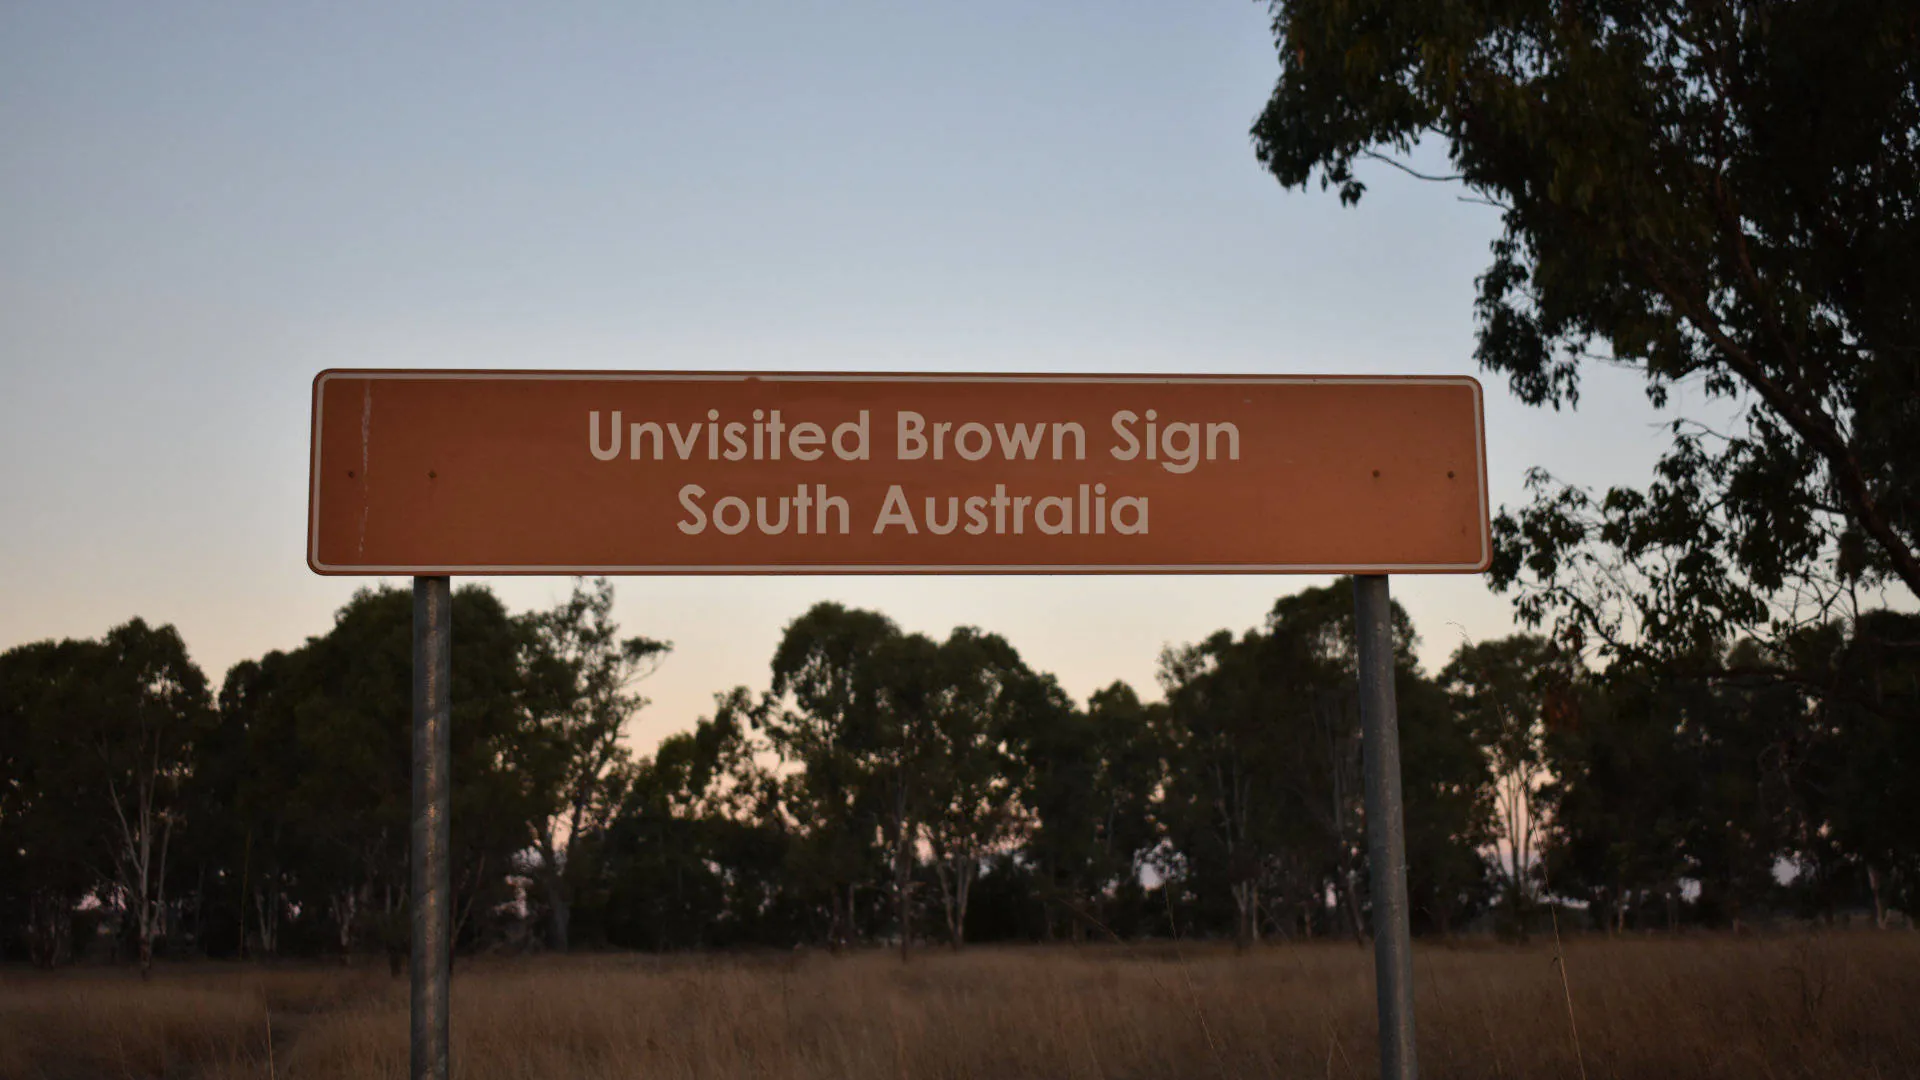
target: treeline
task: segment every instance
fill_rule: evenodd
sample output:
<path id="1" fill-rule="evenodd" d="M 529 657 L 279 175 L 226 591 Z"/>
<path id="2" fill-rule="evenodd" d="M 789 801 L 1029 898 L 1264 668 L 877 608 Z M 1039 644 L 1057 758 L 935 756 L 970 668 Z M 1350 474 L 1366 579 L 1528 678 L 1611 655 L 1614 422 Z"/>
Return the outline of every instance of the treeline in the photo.
<path id="1" fill-rule="evenodd" d="M 1281 598 L 1260 627 L 1165 650 L 1159 701 L 1117 682 L 1079 703 L 998 635 L 961 627 L 942 640 L 904 632 L 882 614 L 823 602 L 787 626 L 764 689 L 720 693 L 713 714 L 638 757 L 619 738 L 644 701 L 636 688 L 670 646 L 619 633 L 607 582 L 581 582 L 557 608 L 514 616 L 482 586 L 455 592 L 453 690 L 455 934 L 461 950 L 610 946 L 647 949 L 1148 937 L 1365 938 L 1370 911 L 1349 587 L 1343 582 Z M 1603 930 L 1718 925 L 1869 909 L 1882 925 L 1920 896 L 1920 617 L 1882 610 L 1802 631 L 1769 648 L 1745 641 L 1657 668 L 1623 662 L 1597 672 L 1538 636 L 1463 644 L 1436 676 L 1414 662 L 1415 628 L 1396 606 L 1397 681 L 1415 931 L 1442 935 L 1478 925 L 1525 935 L 1549 902 Z M 398 970 L 407 957 L 411 596 L 383 588 L 357 594 L 323 636 L 233 667 L 216 693 L 172 629 L 134 620 L 96 640 L 33 643 L 0 654 L 0 956 L 51 965 L 85 954 L 273 957 L 384 952 Z"/>

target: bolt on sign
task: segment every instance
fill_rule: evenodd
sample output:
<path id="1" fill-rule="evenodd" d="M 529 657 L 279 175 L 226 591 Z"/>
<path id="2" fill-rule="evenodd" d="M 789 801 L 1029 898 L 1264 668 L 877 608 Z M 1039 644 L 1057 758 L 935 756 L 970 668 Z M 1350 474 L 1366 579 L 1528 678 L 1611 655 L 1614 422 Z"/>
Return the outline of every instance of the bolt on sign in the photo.
<path id="1" fill-rule="evenodd" d="M 319 574 L 1061 573 L 1480 572 L 1490 561 L 1481 386 L 1468 377 L 1138 376 L 331 370 L 313 382 L 308 563 Z"/>

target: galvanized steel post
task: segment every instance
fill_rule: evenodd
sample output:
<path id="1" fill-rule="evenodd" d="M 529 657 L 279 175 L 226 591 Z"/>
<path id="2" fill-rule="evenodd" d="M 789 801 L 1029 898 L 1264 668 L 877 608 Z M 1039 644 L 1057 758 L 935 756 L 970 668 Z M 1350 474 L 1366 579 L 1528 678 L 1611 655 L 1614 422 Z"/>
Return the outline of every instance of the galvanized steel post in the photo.
<path id="1" fill-rule="evenodd" d="M 1365 801 L 1374 932 L 1381 1077 L 1385 1080 L 1417 1080 L 1409 908 L 1406 877 L 1405 829 L 1394 679 L 1395 657 L 1388 579 L 1385 575 L 1357 575 L 1353 578 L 1364 761 Z"/>
<path id="2" fill-rule="evenodd" d="M 411 843 L 411 1080 L 447 1080 L 449 1069 L 451 925 L 450 828 L 450 764 L 451 593 L 449 578 L 442 576 L 414 577 L 413 636 L 413 743 Z"/>

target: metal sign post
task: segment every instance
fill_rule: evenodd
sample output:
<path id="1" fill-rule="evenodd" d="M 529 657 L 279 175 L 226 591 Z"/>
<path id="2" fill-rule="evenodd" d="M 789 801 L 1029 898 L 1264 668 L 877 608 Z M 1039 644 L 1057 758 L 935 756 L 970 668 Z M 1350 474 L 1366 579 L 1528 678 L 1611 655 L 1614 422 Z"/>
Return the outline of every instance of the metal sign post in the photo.
<path id="1" fill-rule="evenodd" d="M 451 586 L 447 576 L 414 577 L 413 678 L 413 752 L 411 840 L 411 1077 L 415 1080 L 447 1080 L 449 1073 L 451 922 L 450 826 L 450 764 Z"/>
<path id="2" fill-rule="evenodd" d="M 1387 575 L 1355 575 L 1354 586 L 1360 707 L 1363 730 L 1365 801 L 1375 942 L 1375 956 L 1381 1076 L 1384 1080 L 1417 1080 L 1411 949 L 1402 788 L 1394 679 L 1395 655 Z"/>

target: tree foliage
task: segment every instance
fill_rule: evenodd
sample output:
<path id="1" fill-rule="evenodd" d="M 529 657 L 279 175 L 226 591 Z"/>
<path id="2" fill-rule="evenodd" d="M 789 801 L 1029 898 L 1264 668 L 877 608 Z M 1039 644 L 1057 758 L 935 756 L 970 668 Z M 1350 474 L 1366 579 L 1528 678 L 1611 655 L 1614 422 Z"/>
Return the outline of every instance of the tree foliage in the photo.
<path id="1" fill-rule="evenodd" d="M 1445 145 L 1455 182 L 1499 211 L 1503 229 L 1479 283 L 1477 360 L 1528 403 L 1563 408 L 1577 404 L 1582 372 L 1600 362 L 1639 371 L 1654 402 L 1684 382 L 1738 414 L 1730 430 L 1681 419 L 1651 485 L 1597 494 L 1533 473 L 1534 503 L 1498 517 L 1494 581 L 1515 589 L 1523 616 L 1553 623 L 1567 642 L 1670 663 L 1763 627 L 1774 637 L 1831 617 L 1853 584 L 1892 581 L 1920 594 L 1920 291 L 1920 31 L 1920 13 L 1907 0 L 1817 0 L 1805 3 L 1511 3 L 1478 0 L 1276 0 L 1271 9 L 1282 74 L 1252 133 L 1260 161 L 1285 186 L 1332 185 L 1347 204 L 1362 198 L 1361 163 L 1400 160 L 1422 145 Z"/>
<path id="2" fill-rule="evenodd" d="M 549 945 L 564 952 L 569 946 L 572 903 L 579 882 L 592 878 L 595 869 L 582 864 L 620 803 L 631 776 L 632 755 L 622 740 L 627 721 L 648 703 L 633 687 L 672 649 L 670 644 L 642 636 L 622 638 L 612 617 L 613 585 L 604 578 L 577 580 L 568 598 L 553 609 L 522 617 L 529 723 L 514 752 L 530 795 L 544 804 L 529 823 L 535 877 L 549 918 Z"/>
<path id="3" fill-rule="evenodd" d="M 86 895 L 122 914 L 143 973 L 151 967 L 155 942 L 167 934 L 169 857 L 177 834 L 194 817 L 184 796 L 196 740 L 205 734 L 213 718 L 205 676 L 190 661 L 177 630 L 134 619 L 95 641 L 46 642 L 22 647 L 0 657 L 0 724 L 7 730 L 5 786 L 0 789 L 1 848 L 27 885 L 24 907 L 30 956 L 46 965 L 67 957 L 73 944 L 69 912 Z"/>
<path id="4" fill-rule="evenodd" d="M 464 950 L 557 948 L 542 829 L 564 853 L 567 945 L 660 950 L 940 942 L 1194 936 L 1256 941 L 1333 935 L 1365 940 L 1372 919 L 1350 590 L 1342 581 L 1279 598 L 1260 625 L 1168 648 L 1157 701 L 1117 682 L 1078 702 L 998 635 L 963 626 L 940 638 L 904 631 L 880 613 L 820 603 L 789 624 L 770 662 L 767 689 L 719 693 L 710 714 L 640 753 L 609 719 L 636 706 L 629 678 L 660 646 L 616 633 L 606 587 L 588 582 L 560 607 L 515 617 L 482 587 L 454 594 L 453 818 L 456 943 Z M 1545 902 L 1584 901 L 1597 929 L 1724 925 L 1867 910 L 1884 926 L 1920 902 L 1920 811 L 1909 776 L 1920 763 L 1920 619 L 1886 610 L 1812 626 L 1764 646 L 1749 639 L 1686 657 L 1687 679 L 1645 662 L 1585 667 L 1539 636 L 1464 644 L 1436 678 L 1419 667 L 1412 621 L 1393 609 L 1410 895 L 1416 931 L 1449 934 L 1487 925 L 1524 932 Z M 233 666 L 214 700 L 174 631 L 135 620 L 94 640 L 29 643 L 0 655 L 0 951 L 50 965 L 83 955 L 384 956 L 398 972 L 408 949 L 412 601 L 403 590 L 358 592 L 323 635 Z"/>

